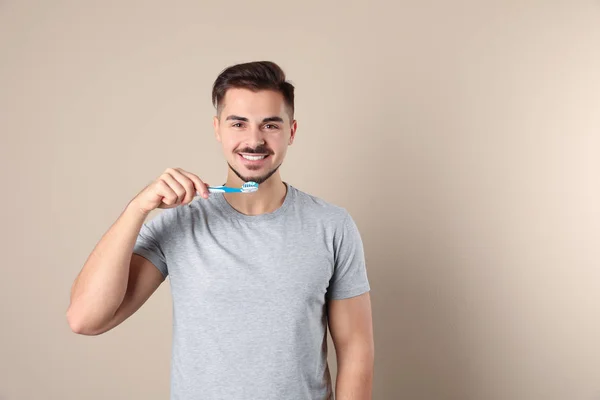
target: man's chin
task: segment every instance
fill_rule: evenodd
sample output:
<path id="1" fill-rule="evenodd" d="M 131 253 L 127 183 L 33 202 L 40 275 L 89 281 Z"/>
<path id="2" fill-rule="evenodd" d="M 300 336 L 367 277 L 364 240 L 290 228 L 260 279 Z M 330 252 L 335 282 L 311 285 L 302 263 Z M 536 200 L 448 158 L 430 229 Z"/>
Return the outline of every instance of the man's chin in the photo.
<path id="1" fill-rule="evenodd" d="M 260 185 L 269 179 L 271 175 L 267 175 L 253 176 L 250 175 L 246 176 L 242 179 L 246 182 L 255 182 Z"/>
<path id="2" fill-rule="evenodd" d="M 248 168 L 248 166 L 240 166 L 237 168 L 232 168 L 230 164 L 230 168 L 243 182 L 255 182 L 260 184 L 266 181 L 278 170 L 279 166 L 265 173 L 265 172 L 260 171 L 265 169 L 264 166 L 254 169 Z"/>

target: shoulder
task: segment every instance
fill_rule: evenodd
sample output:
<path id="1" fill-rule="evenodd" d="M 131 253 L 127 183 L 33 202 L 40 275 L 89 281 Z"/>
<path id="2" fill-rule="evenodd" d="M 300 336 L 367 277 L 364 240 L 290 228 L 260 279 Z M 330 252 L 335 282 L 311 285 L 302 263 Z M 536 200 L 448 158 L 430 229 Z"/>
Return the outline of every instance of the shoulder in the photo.
<path id="1" fill-rule="evenodd" d="M 151 228 L 165 232 L 172 233 L 181 231 L 182 226 L 189 224 L 194 214 L 198 212 L 199 209 L 202 209 L 200 202 L 195 199 L 192 202 L 186 205 L 181 205 L 173 208 L 163 209 L 155 209 L 152 213 L 146 220 L 145 225 L 147 225 Z"/>
<path id="2" fill-rule="evenodd" d="M 144 228 L 146 228 L 157 233 L 172 229 L 174 224 L 177 220 L 177 211 L 175 207 L 171 209 L 157 209 L 152 211 L 144 223 Z"/>
<path id="3" fill-rule="evenodd" d="M 299 189 L 290 185 L 295 195 L 295 202 L 300 210 L 308 217 L 317 218 L 326 223 L 343 228 L 345 224 L 353 223 L 352 218 L 348 210 L 342 206 L 333 203 L 322 198 Z"/>

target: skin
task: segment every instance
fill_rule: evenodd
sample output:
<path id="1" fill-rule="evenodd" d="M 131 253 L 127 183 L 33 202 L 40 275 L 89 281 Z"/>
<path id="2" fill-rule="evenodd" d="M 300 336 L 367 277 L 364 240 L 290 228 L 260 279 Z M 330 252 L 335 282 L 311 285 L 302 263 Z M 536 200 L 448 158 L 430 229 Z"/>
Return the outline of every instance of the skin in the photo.
<path id="1" fill-rule="evenodd" d="M 285 158 L 288 146 L 293 145 L 298 123 L 290 117 L 282 95 L 278 92 L 267 90 L 255 92 L 245 89 L 228 89 L 220 108 L 219 115 L 214 117 L 213 123 L 216 140 L 221 144 L 224 157 L 228 165 L 227 186 L 240 187 L 244 182 L 253 181 L 259 183 L 258 191 L 248 194 L 225 193 L 225 198 L 238 211 L 247 215 L 254 215 L 271 212 L 278 208 L 282 203 L 286 193 L 286 188 L 282 180 L 279 169 Z M 241 154 L 255 155 L 268 154 L 265 160 L 259 163 L 248 162 L 242 158 Z"/>

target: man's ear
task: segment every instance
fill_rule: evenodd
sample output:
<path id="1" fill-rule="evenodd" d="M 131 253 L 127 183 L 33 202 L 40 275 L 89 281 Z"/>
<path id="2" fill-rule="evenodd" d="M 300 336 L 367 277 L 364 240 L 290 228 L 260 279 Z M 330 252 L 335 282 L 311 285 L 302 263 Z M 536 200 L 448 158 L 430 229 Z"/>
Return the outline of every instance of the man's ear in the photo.
<path id="1" fill-rule="evenodd" d="M 288 145 L 292 145 L 295 138 L 297 127 L 297 122 L 298 121 L 294 120 L 291 125 L 290 132 L 290 138 L 288 144 Z"/>
<path id="2" fill-rule="evenodd" d="M 220 127 L 220 122 L 218 116 L 214 116 L 213 119 L 213 125 L 215 137 L 217 141 L 221 142 Z"/>

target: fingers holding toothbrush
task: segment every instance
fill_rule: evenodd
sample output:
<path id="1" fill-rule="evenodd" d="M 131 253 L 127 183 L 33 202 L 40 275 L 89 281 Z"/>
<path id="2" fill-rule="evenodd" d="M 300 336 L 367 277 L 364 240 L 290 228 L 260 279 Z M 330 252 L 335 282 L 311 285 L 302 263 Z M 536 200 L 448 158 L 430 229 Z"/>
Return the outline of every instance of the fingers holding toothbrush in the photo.
<path id="1" fill-rule="evenodd" d="M 157 179 L 143 189 L 132 201 L 143 213 L 147 214 L 157 208 L 165 209 L 172 208 L 182 205 L 189 204 L 194 198 L 198 194 L 205 199 L 209 197 L 208 185 L 200 179 L 197 175 L 179 168 L 167 168 Z"/>

